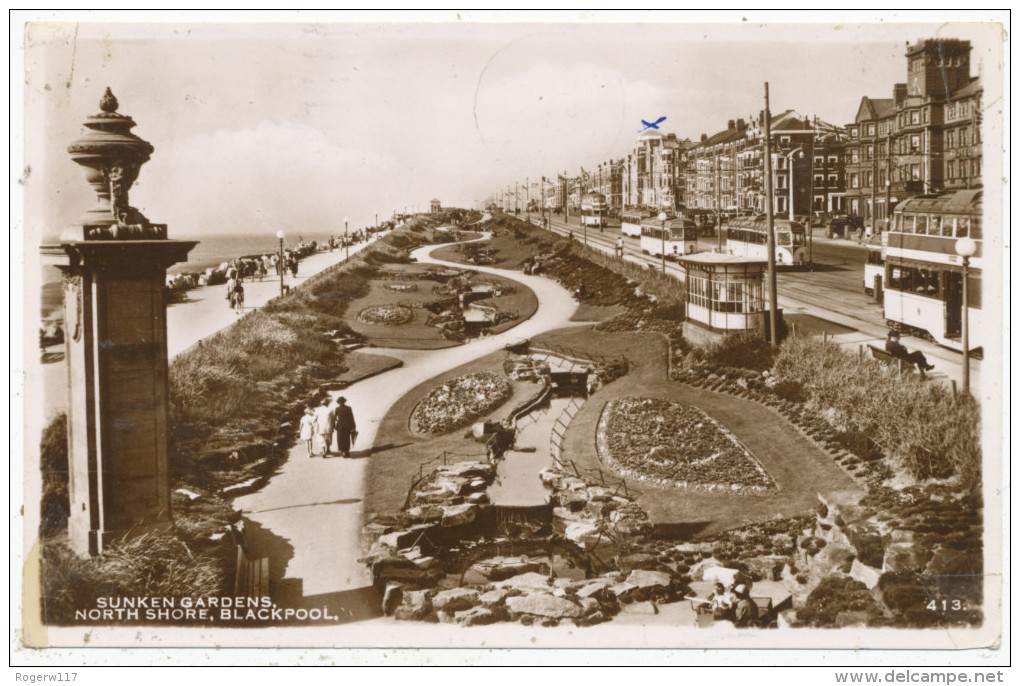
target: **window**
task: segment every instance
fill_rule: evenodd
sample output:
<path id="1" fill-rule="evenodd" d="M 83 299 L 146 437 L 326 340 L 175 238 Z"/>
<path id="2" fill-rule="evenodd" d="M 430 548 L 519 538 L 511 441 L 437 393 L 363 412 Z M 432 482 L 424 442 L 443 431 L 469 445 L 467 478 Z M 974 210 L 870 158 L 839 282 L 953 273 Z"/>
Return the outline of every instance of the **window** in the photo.
<path id="1" fill-rule="evenodd" d="M 920 170 L 920 164 L 911 164 L 910 166 L 911 180 L 917 181 L 921 179 Z"/>
<path id="2" fill-rule="evenodd" d="M 814 175 L 814 180 L 813 184 L 815 188 L 823 188 L 825 185 L 825 179 L 824 175 L 820 174 Z"/>
<path id="3" fill-rule="evenodd" d="M 859 188 L 859 179 L 858 174 L 854 173 L 850 173 L 850 184 L 851 188 Z"/>
<path id="4" fill-rule="evenodd" d="M 946 148 L 954 148 L 956 139 L 955 135 L 955 131 L 949 130 L 946 134 Z"/>
<path id="5" fill-rule="evenodd" d="M 956 162 L 952 160 L 947 162 L 947 179 L 956 179 Z"/>
<path id="6" fill-rule="evenodd" d="M 874 146 L 869 144 L 866 148 L 866 153 L 865 160 L 870 160 L 874 158 Z"/>
<path id="7" fill-rule="evenodd" d="M 924 123 L 929 123 L 929 109 L 925 108 L 923 112 L 923 117 Z"/>
<path id="8" fill-rule="evenodd" d="M 851 159 L 852 163 L 856 163 L 855 164 L 859 162 L 859 157 L 858 150 L 854 149 L 851 154 Z"/>
<path id="9" fill-rule="evenodd" d="M 875 125 L 873 124 L 869 124 L 868 127 L 868 135 L 870 136 L 874 136 L 875 134 Z"/>
<path id="10" fill-rule="evenodd" d="M 916 135 L 912 135 L 910 138 L 910 147 L 912 151 L 918 151 L 920 147 L 920 136 Z"/>
<path id="11" fill-rule="evenodd" d="M 850 129 L 851 138 L 858 138 L 858 128 L 854 127 Z"/>
<path id="12" fill-rule="evenodd" d="M 919 111 L 913 109 L 910 113 L 911 120 L 911 124 L 918 124 L 920 121 Z"/>
<path id="13" fill-rule="evenodd" d="M 819 167 L 824 165 L 824 160 L 825 160 L 824 156 L 816 156 L 813 158 L 813 162 L 816 167 Z"/>
<path id="14" fill-rule="evenodd" d="M 964 147 L 968 145 L 967 141 L 968 133 L 967 128 L 961 128 L 959 132 L 959 141 L 960 147 Z"/>
<path id="15" fill-rule="evenodd" d="M 838 176 L 835 174 L 830 174 L 828 177 L 828 186 L 831 188 L 836 188 L 838 184 Z"/>
<path id="16" fill-rule="evenodd" d="M 789 146 L 791 140 L 789 136 L 782 136 L 780 139 L 780 144 L 783 146 Z"/>
<path id="17" fill-rule="evenodd" d="M 838 162 L 838 160 L 836 156 L 829 156 L 828 158 L 828 162 L 830 166 L 835 166 Z"/>

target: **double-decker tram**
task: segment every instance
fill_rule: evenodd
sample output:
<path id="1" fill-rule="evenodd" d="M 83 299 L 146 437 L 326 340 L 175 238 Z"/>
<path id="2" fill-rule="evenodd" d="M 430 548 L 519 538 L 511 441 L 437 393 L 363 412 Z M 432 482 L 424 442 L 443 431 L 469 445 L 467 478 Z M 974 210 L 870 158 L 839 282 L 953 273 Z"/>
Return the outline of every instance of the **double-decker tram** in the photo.
<path id="1" fill-rule="evenodd" d="M 584 195 L 581 202 L 581 226 L 593 226 L 601 228 L 607 225 L 607 218 L 608 208 L 604 194 L 595 192 Z"/>
<path id="2" fill-rule="evenodd" d="M 644 221 L 652 216 L 652 212 L 645 210 L 628 210 L 621 213 L 621 231 L 625 236 L 637 237 L 641 237 L 641 226 Z"/>
<path id="3" fill-rule="evenodd" d="M 737 218 L 731 221 L 725 229 L 727 250 L 730 254 L 767 260 L 767 219 L 763 216 Z M 774 227 L 777 265 L 800 265 L 804 263 L 806 252 L 806 233 L 803 225 L 798 222 L 779 219 L 774 219 L 773 223 Z"/>
<path id="4" fill-rule="evenodd" d="M 981 288 L 983 259 L 982 244 L 982 191 L 971 189 L 944 193 L 936 196 L 919 196 L 906 200 L 896 207 L 886 246 L 884 315 L 890 327 L 926 336 L 941 345 L 962 351 L 963 281 L 962 258 L 956 254 L 956 240 L 965 237 L 973 238 L 977 249 L 969 263 L 967 302 L 971 349 L 981 348 L 987 333 L 982 325 Z"/>
<path id="5" fill-rule="evenodd" d="M 885 246 L 888 236 L 887 232 L 883 234 L 880 242 L 874 236 L 866 246 L 866 259 L 864 267 L 864 291 L 878 302 L 882 302 L 885 270 Z"/>
<path id="6" fill-rule="evenodd" d="M 666 257 L 675 259 L 682 255 L 689 255 L 698 251 L 697 240 L 697 226 L 695 222 L 689 219 L 681 218 L 674 218 L 663 221 L 655 218 L 644 218 L 641 225 L 640 249 L 645 253 L 655 256 L 662 256 L 664 252 Z"/>

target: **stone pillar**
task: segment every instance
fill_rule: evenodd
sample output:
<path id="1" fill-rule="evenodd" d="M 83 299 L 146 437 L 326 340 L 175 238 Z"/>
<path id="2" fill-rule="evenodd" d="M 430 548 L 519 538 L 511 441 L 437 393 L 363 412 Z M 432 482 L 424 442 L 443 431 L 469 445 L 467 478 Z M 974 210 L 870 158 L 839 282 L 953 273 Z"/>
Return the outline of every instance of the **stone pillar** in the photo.
<path id="1" fill-rule="evenodd" d="M 68 148 L 73 160 L 82 166 L 97 195 L 97 203 L 59 244 L 41 246 L 44 260 L 59 267 L 63 275 L 66 359 L 68 371 L 69 540 L 73 549 L 82 554 L 99 554 L 112 541 L 125 535 L 171 525 L 167 449 L 168 404 L 166 314 L 163 293 L 167 267 L 184 260 L 195 242 L 167 240 L 165 225 L 153 224 L 128 204 L 128 191 L 154 148 L 130 132 L 135 121 L 116 112 L 118 103 L 107 88 L 99 114 L 86 118 L 86 134 Z"/>

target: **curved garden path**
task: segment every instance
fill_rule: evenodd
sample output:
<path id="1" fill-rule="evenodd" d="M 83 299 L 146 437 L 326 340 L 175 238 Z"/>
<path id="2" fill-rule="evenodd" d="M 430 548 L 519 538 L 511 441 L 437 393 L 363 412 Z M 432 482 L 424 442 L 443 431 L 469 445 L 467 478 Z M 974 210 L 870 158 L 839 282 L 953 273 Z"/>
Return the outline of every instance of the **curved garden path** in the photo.
<path id="1" fill-rule="evenodd" d="M 404 367 L 354 384 L 342 392 L 354 410 L 360 437 L 351 458 L 306 458 L 303 445 L 292 448 L 289 458 L 261 491 L 235 499 L 235 506 L 244 511 L 252 532 L 252 555 L 270 557 L 270 578 L 277 583 L 277 602 L 294 608 L 303 604 L 326 605 L 348 620 L 369 615 L 363 603 L 367 601 L 377 613 L 377 601 L 361 597 L 357 591 L 372 586 L 367 568 L 356 560 L 362 552 L 363 497 L 368 455 L 375 443 L 377 428 L 392 404 L 417 385 L 444 372 L 503 348 L 509 342 L 578 323 L 569 321 L 578 306 L 571 294 L 552 279 L 488 267 L 471 267 L 475 270 L 507 277 L 532 289 L 540 304 L 533 317 L 502 333 L 471 341 L 465 345 L 437 350 L 414 350 L 374 348 L 361 354 L 377 353 L 400 359 Z M 428 254 L 444 245 L 429 245 L 411 253 L 418 262 L 464 268 L 463 264 L 431 259 Z"/>

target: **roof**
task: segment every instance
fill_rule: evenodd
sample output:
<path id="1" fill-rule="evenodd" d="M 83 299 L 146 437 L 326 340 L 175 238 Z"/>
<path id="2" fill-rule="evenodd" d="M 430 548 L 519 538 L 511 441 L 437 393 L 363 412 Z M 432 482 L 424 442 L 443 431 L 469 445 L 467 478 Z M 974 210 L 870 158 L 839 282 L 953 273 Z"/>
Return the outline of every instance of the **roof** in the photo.
<path id="1" fill-rule="evenodd" d="M 730 265 L 753 264 L 765 264 L 766 260 L 722 253 L 703 252 L 687 256 L 682 256 L 678 259 L 682 262 L 688 262 L 696 264 L 721 264 Z"/>
<path id="2" fill-rule="evenodd" d="M 896 208 L 895 212 L 920 212 L 933 211 L 949 213 L 957 213 L 980 212 L 983 189 L 968 189 L 950 192 L 935 196 L 917 196 L 900 203 Z"/>
<path id="3" fill-rule="evenodd" d="M 973 96 L 982 93 L 983 90 L 980 77 L 975 77 L 966 85 L 956 91 L 952 95 L 952 99 L 961 99 Z"/>
<path id="4" fill-rule="evenodd" d="M 854 122 L 867 121 L 887 118 L 895 115 L 895 101 L 891 98 L 871 98 L 868 96 L 863 96 Z"/>

